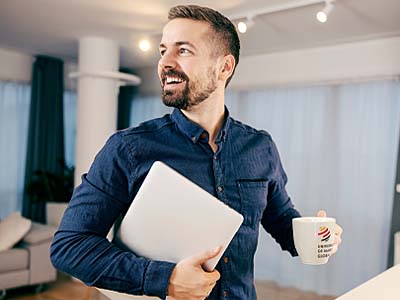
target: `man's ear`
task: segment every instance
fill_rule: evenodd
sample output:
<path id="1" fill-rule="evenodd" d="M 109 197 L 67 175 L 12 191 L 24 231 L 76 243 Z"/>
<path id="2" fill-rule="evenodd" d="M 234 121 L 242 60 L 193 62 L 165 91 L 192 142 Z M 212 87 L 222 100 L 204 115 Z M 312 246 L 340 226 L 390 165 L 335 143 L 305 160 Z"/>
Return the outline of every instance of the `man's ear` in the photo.
<path id="1" fill-rule="evenodd" d="M 236 63 L 235 64 L 235 59 L 233 55 L 229 54 L 229 55 L 224 56 L 220 71 L 220 79 L 225 80 L 227 80 L 232 74 L 234 70 Z"/>

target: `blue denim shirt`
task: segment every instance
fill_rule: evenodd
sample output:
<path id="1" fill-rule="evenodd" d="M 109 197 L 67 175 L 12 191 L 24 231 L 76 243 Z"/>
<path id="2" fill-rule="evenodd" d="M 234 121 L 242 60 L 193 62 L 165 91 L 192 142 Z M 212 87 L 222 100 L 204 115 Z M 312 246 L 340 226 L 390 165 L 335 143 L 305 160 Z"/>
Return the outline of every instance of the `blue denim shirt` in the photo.
<path id="1" fill-rule="evenodd" d="M 293 255 L 297 255 L 292 238 L 292 218 L 299 216 L 285 190 L 287 179 L 281 164 L 277 149 L 269 134 L 252 128 L 231 118 L 227 110 L 223 126 L 216 140 L 219 149 L 214 153 L 208 143 L 208 134 L 204 129 L 187 119 L 180 110 L 175 109 L 172 114 L 146 122 L 136 127 L 120 131 L 112 135 L 96 157 L 88 173 L 82 176 L 82 182 L 76 189 L 62 220 L 51 247 L 51 258 L 55 267 L 80 279 L 86 284 L 136 295 L 158 296 L 163 299 L 166 297 L 169 279 L 175 264 L 170 262 L 149 260 L 124 250 L 106 239 L 107 234 L 117 218 L 125 214 L 154 161 L 158 160 L 164 162 L 194 182 L 244 216 L 244 222 L 234 237 L 216 268 L 222 275 L 208 299 L 224 299 L 249 300 L 256 299 L 254 284 L 254 255 L 256 250 L 260 223 L 280 245 L 282 249 L 287 250 Z"/>

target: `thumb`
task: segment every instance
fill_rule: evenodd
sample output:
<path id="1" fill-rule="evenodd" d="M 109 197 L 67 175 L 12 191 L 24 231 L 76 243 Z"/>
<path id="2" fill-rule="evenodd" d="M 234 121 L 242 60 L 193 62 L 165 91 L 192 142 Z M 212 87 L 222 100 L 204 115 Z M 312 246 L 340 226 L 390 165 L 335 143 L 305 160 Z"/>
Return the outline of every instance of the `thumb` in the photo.
<path id="1" fill-rule="evenodd" d="M 324 210 L 319 210 L 317 214 L 317 217 L 326 217 L 327 215 L 326 211 Z"/>
<path id="2" fill-rule="evenodd" d="M 219 254 L 222 248 L 223 247 L 219 246 L 215 248 L 214 249 L 203 252 L 199 254 L 194 255 L 190 257 L 189 257 L 187 261 L 191 264 L 195 266 L 199 266 L 203 265 L 206 261 L 215 257 Z"/>

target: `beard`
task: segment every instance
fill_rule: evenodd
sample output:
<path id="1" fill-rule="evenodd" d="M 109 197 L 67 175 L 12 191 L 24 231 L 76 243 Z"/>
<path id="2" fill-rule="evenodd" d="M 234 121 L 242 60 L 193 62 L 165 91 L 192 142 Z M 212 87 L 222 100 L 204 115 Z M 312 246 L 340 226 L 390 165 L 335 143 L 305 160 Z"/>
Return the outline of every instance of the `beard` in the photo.
<path id="1" fill-rule="evenodd" d="M 173 70 L 167 71 L 162 73 L 163 82 L 165 82 L 165 76 L 177 76 L 184 80 L 185 87 L 182 89 L 165 90 L 162 85 L 162 97 L 163 103 L 167 106 L 185 110 L 197 105 L 205 100 L 216 90 L 217 86 L 217 82 L 215 73 L 211 66 L 207 71 L 207 76 L 203 79 L 198 79 L 190 80 L 185 73 Z"/>

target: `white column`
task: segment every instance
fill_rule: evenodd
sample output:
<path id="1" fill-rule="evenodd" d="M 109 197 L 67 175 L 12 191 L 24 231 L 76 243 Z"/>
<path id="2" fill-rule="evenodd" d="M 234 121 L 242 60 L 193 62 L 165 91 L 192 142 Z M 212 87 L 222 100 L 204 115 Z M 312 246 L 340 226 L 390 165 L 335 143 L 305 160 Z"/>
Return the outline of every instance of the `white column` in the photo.
<path id="1" fill-rule="evenodd" d="M 104 76 L 79 76 L 78 82 L 77 124 L 76 147 L 75 187 L 81 182 L 80 176 L 89 170 L 95 156 L 104 144 L 110 135 L 116 130 L 117 120 L 118 96 L 119 80 L 115 78 L 108 78 Z M 119 64 L 119 48 L 117 43 L 111 40 L 95 37 L 84 37 L 79 40 L 79 72 L 82 74 L 99 74 L 107 72 L 118 72 Z"/>

